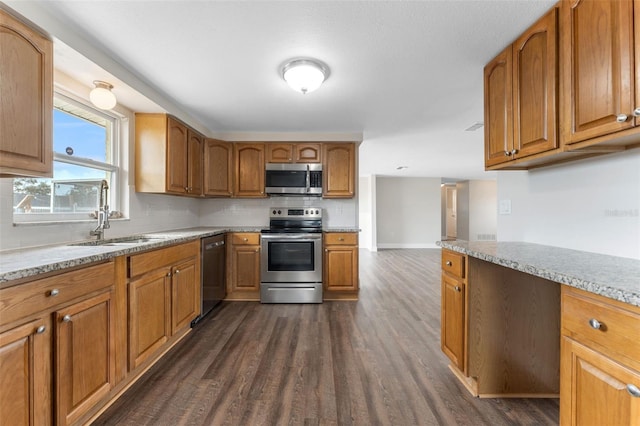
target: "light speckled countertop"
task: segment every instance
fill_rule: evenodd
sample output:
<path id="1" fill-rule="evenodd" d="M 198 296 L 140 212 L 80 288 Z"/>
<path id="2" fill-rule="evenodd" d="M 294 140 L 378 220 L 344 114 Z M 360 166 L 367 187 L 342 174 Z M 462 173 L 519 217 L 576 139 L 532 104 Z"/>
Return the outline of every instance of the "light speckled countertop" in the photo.
<path id="1" fill-rule="evenodd" d="M 537 244 L 518 242 L 477 242 L 455 241 L 438 241 L 438 246 L 476 258 L 536 276 L 640 307 L 640 260 L 612 256 Z"/>
<path id="2" fill-rule="evenodd" d="M 140 235 L 151 239 L 147 242 L 122 245 L 101 245 L 77 246 L 72 242 L 68 243 L 21 249 L 0 251 L 0 287 L 12 285 L 11 281 L 21 280 L 41 274 L 65 269 L 101 261 L 123 255 L 131 254 L 170 245 L 228 232 L 259 232 L 263 227 L 199 227 L 157 232 L 144 233 Z"/>
<path id="3" fill-rule="evenodd" d="M 73 245 L 75 242 L 20 249 L 0 251 L 0 287 L 10 286 L 27 278 L 43 274 L 110 259 L 118 256 L 127 255 L 174 244 L 228 232 L 259 232 L 266 227 L 252 226 L 254 227 L 205 227 L 189 228 L 140 234 L 140 237 L 147 237 L 150 241 L 121 245 Z M 324 229 L 325 232 L 359 232 L 359 228 L 351 227 L 329 227 Z"/>

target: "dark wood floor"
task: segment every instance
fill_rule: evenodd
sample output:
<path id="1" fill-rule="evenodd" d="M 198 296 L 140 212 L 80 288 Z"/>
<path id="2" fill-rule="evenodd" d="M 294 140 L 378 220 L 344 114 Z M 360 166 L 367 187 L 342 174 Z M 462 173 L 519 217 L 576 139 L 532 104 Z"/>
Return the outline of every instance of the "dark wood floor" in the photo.
<path id="1" fill-rule="evenodd" d="M 226 302 L 207 317 L 176 347 L 96 421 L 95 425 L 488 425 L 533 425 L 558 424 L 558 399 L 480 399 L 471 397 L 448 369 L 447 358 L 440 352 L 440 249 L 387 250 L 374 253 L 360 251 L 361 294 L 359 302 L 326 302 L 320 305 L 265 305 L 243 302 Z"/>

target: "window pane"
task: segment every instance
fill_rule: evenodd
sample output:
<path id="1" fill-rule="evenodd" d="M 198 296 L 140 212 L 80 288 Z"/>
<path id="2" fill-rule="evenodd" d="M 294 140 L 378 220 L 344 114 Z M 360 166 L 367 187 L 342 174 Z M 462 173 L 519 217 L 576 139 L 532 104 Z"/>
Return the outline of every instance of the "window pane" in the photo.
<path id="1" fill-rule="evenodd" d="M 99 202 L 98 197 L 101 180 L 106 179 L 109 183 L 111 173 L 86 167 L 55 162 L 54 167 L 54 179 L 40 179 L 30 178 L 14 179 L 14 213 L 88 213 L 97 210 Z"/>
<path id="2" fill-rule="evenodd" d="M 53 140 L 55 152 L 75 157 L 88 158 L 97 161 L 106 162 L 110 161 L 107 127 L 70 114 L 54 108 Z"/>

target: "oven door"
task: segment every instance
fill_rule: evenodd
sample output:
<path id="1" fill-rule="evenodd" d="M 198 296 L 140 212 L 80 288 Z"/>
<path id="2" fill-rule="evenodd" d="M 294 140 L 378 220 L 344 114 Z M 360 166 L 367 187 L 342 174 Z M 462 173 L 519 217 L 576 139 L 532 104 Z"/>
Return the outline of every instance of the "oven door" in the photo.
<path id="1" fill-rule="evenodd" d="M 266 283 L 322 283 L 322 233 L 310 234 L 285 233 L 287 234 L 262 234 L 261 239 L 261 282 Z"/>

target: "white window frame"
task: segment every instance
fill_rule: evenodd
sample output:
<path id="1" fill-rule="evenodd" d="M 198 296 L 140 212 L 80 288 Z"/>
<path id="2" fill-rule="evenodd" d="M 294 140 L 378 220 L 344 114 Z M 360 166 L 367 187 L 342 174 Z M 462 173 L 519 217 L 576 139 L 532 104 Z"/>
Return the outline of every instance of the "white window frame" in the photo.
<path id="1" fill-rule="evenodd" d="M 53 161 L 92 168 L 111 172 L 111 178 L 109 184 L 109 204 L 111 212 L 120 210 L 121 197 L 119 193 L 121 187 L 120 183 L 122 170 L 120 153 L 122 124 L 123 116 L 113 111 L 105 111 L 97 109 L 88 101 L 73 95 L 61 89 L 56 87 L 54 91 L 54 97 L 81 108 L 90 110 L 92 114 L 99 115 L 112 123 L 111 136 L 111 152 L 112 164 L 106 163 L 86 158 L 74 157 L 60 153 L 53 152 Z M 13 224 L 72 222 L 94 222 L 96 218 L 91 218 L 86 212 L 76 213 L 17 213 L 13 211 Z"/>

